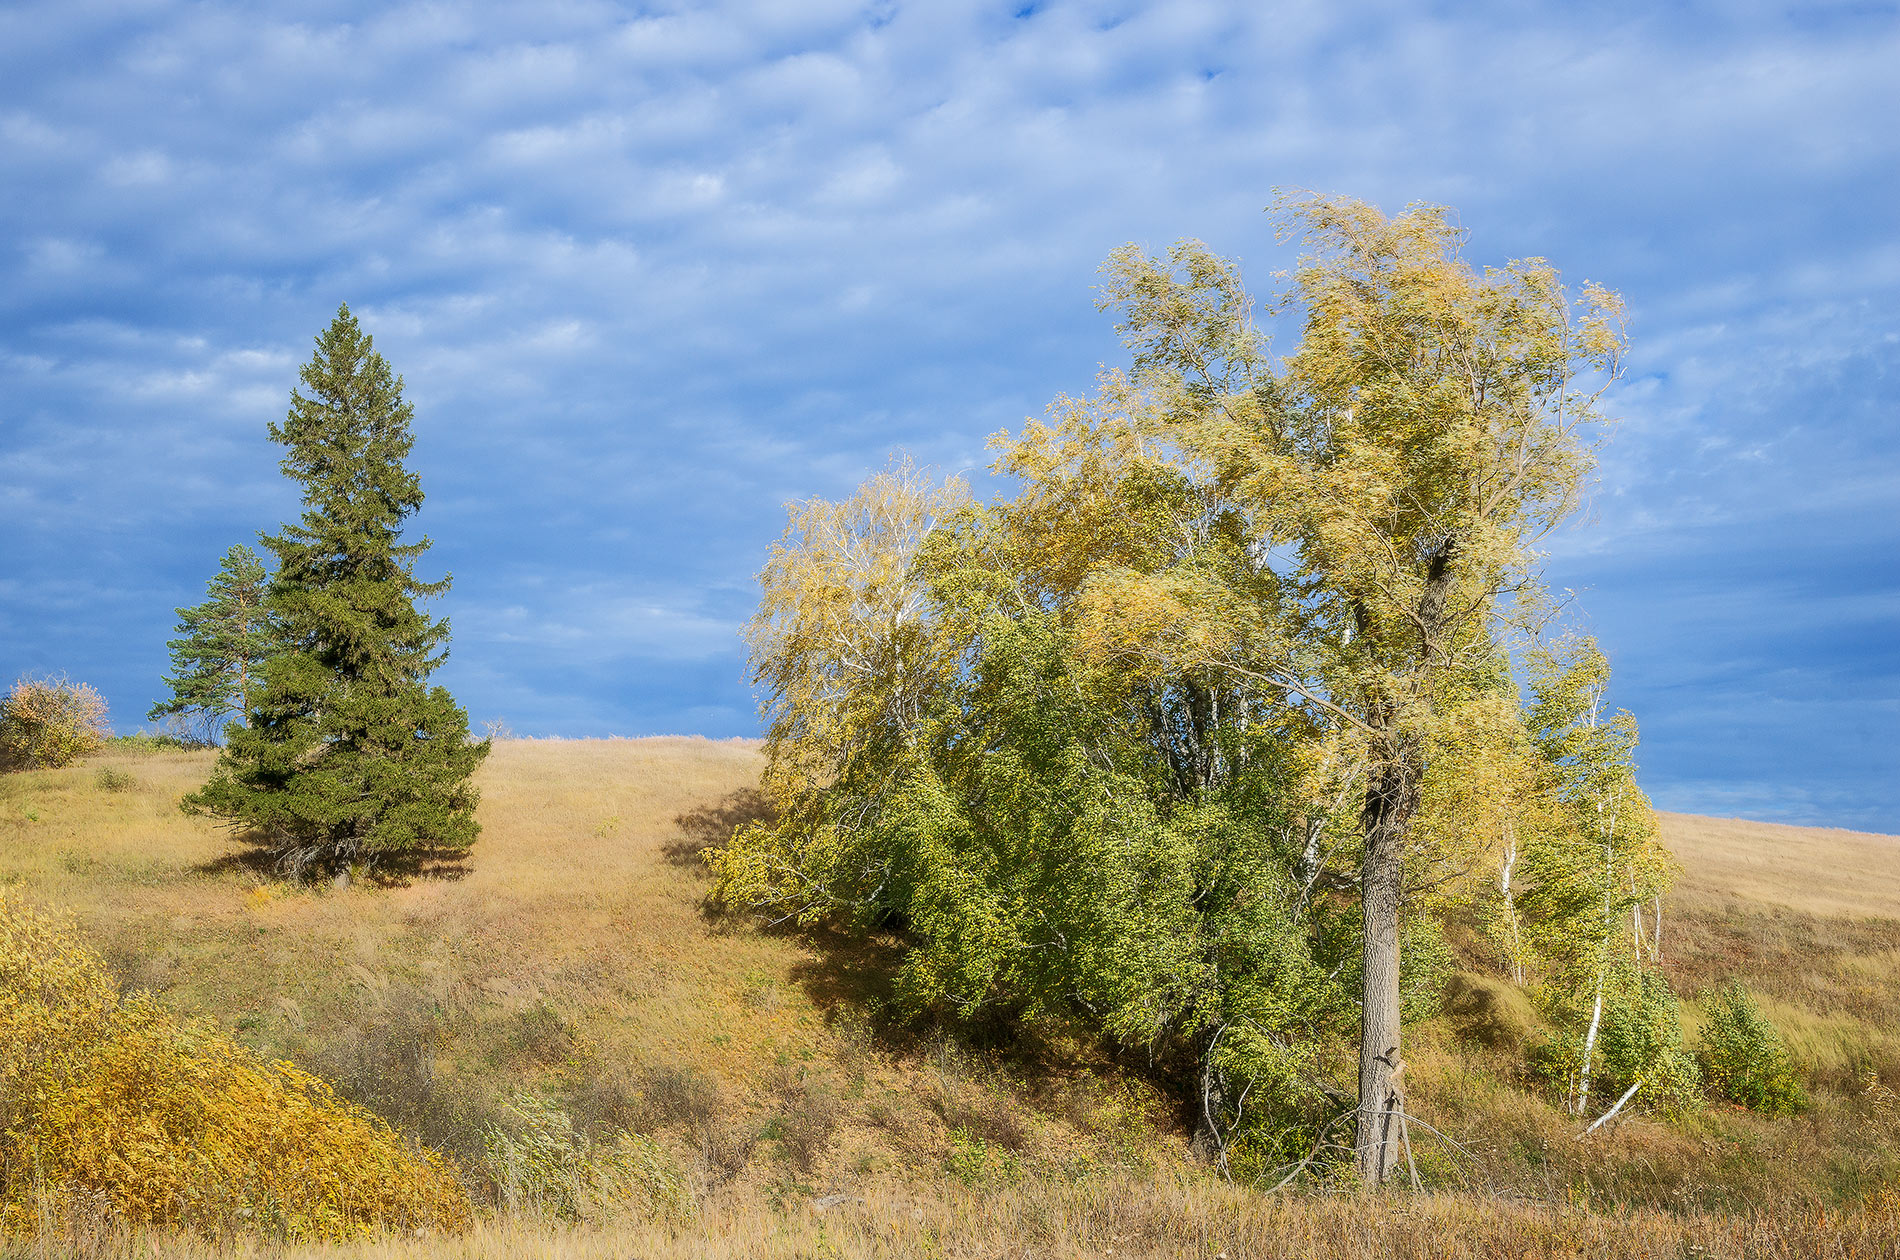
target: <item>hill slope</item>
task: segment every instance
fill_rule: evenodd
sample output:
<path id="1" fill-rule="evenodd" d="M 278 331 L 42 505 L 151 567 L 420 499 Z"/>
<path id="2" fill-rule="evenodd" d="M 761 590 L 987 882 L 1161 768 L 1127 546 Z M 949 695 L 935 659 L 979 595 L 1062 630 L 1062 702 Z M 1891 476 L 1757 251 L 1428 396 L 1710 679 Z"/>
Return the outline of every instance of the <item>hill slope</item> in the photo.
<path id="1" fill-rule="evenodd" d="M 1734 898 L 1815 915 L 1900 919 L 1900 837 L 1852 831 L 1658 813 L 1664 839 L 1684 868 L 1674 894 L 1680 903 L 1701 906 Z"/>
<path id="2" fill-rule="evenodd" d="M 750 743 L 675 739 L 502 742 L 481 772 L 483 834 L 470 863 L 395 886 L 289 888 L 248 862 L 214 826 L 179 815 L 175 802 L 207 775 L 211 754 L 113 752 L 68 770 L 0 776 L 0 882 L 75 915 L 125 983 L 150 988 L 177 1010 L 214 1016 L 262 1050 L 298 1059 L 425 1140 L 469 1160 L 523 1092 L 551 1101 L 597 1132 L 632 1126 L 659 1135 L 701 1187 L 701 1232 L 603 1234 L 599 1254 L 995 1254 L 1018 1238 L 1047 1240 L 1046 1254 L 1160 1255 L 1306 1246 L 1310 1255 L 1432 1254 L 1451 1228 L 1478 1254 L 1600 1235 L 1605 1256 L 1669 1235 L 1719 1253 L 1742 1225 L 1718 1216 L 1575 1221 L 1558 1208 L 1500 1210 L 1494 1199 L 1446 1199 L 1421 1215 L 1365 1216 L 1227 1190 L 1193 1165 L 1172 1103 L 1141 1077 L 1084 1046 L 956 1042 L 879 1022 L 889 946 L 768 932 L 708 915 L 697 851 L 757 810 L 758 749 Z M 1900 840 L 1883 837 L 1664 815 L 1665 836 L 1685 868 L 1665 924 L 1666 967 L 1685 996 L 1737 973 L 1764 996 L 1817 1087 L 1815 1108 L 1797 1121 L 1772 1122 L 1720 1109 L 1676 1126 L 1638 1118 L 1587 1147 L 1513 1056 L 1463 1042 L 1445 1020 L 1415 1030 L 1415 1094 L 1427 1117 L 1460 1142 L 1420 1150 L 1423 1174 L 1437 1186 L 1559 1203 L 1600 1200 L 1719 1209 L 1774 1205 L 1783 1224 L 1805 1220 L 1802 1207 L 1854 1203 L 1900 1175 Z M 513 1254 L 526 1246 L 520 1225 L 501 1223 L 457 1254 Z M 1773 1254 L 1821 1253 L 1806 1235 Z M 846 1197 L 824 1217 L 812 1205 L 826 1194 Z"/>

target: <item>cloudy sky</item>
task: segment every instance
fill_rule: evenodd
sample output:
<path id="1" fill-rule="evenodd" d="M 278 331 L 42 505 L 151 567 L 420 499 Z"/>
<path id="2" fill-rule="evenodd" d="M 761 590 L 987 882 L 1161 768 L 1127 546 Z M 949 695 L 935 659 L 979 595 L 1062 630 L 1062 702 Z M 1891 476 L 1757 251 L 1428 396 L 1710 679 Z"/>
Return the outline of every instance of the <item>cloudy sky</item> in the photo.
<path id="1" fill-rule="evenodd" d="M 269 439 L 316 332 L 348 301 L 409 387 L 434 572 L 453 570 L 454 655 L 440 676 L 481 720 L 536 734 L 754 733 L 738 632 L 787 500 L 844 494 L 898 447 L 946 470 L 982 468 L 985 441 L 1123 357 L 1090 289 L 1109 249 L 1194 235 L 1243 260 L 1262 288 L 1290 260 L 1261 211 L 1279 187 L 1456 206 L 1478 262 L 1536 254 L 1627 295 L 1633 349 L 1590 518 L 1555 540 L 1547 572 L 1616 664 L 1615 699 L 1640 717 L 1644 782 L 1665 809 L 1900 830 L 1900 14 L 1893 4 L 1393 4 L 748 2 L 723 5 L 55 2 L 0 9 L 0 673 L 61 670 L 100 686 L 124 730 L 157 698 L 175 606 L 196 601 L 222 550 L 295 515 Z"/>

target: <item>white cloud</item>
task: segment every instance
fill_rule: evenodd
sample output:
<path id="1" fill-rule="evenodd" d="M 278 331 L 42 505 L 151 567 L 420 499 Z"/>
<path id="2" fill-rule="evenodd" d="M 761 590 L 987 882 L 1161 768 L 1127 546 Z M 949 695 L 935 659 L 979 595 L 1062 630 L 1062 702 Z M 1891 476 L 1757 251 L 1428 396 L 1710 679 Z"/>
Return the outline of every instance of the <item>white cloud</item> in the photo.
<path id="1" fill-rule="evenodd" d="M 1278 185 L 1458 204 L 1480 262 L 1535 252 L 1629 294 L 1635 342 L 1592 531 L 1557 539 L 1559 567 L 1782 531 L 1828 553 L 1849 511 L 1875 514 L 1900 473 L 1892 347 L 1900 330 L 1900 255 L 1890 224 L 1900 170 L 1900 21 L 1842 12 L 1798 27 L 1767 5 L 1711 20 L 1631 3 L 1566 11 L 1489 5 L 1434 12 L 1397 4 L 1052 3 L 1017 21 L 1005 5 L 754 2 L 624 10 L 600 4 L 336 6 L 290 19 L 216 3 L 116 15 L 42 2 L 0 16 L 0 177 L 8 181 L 0 271 L 0 532 L 32 540 L 27 572 L 96 565 L 102 586 L 153 569 L 190 588 L 221 547 L 295 508 L 266 439 L 318 327 L 347 299 L 406 378 L 415 402 L 428 527 L 471 601 L 505 607 L 501 575 L 531 563 L 597 611 L 551 616 L 513 644 L 507 670 L 570 699 L 556 644 L 623 642 L 660 660 L 686 642 L 725 643 L 714 697 L 672 697 L 673 712 L 748 712 L 731 632 L 784 498 L 843 493 L 897 445 L 953 468 L 983 463 L 982 438 L 1087 382 L 1116 348 L 1089 290 L 1098 260 L 1117 243 L 1197 236 L 1243 258 L 1256 285 L 1288 261 L 1260 212 Z M 470 686 L 534 689 L 480 662 L 472 637 L 454 657 Z M 647 693 L 586 700 L 600 724 Z M 163 626 L 125 623 L 118 638 L 162 641 Z"/>

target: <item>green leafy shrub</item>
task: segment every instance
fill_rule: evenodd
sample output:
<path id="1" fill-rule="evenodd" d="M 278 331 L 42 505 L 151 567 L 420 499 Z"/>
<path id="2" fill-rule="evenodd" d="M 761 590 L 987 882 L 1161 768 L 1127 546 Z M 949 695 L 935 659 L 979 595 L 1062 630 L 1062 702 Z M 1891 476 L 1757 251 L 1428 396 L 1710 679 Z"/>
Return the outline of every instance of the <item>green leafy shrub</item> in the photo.
<path id="1" fill-rule="evenodd" d="M 1456 968 L 1456 961 L 1441 925 L 1436 919 L 1425 915 L 1409 915 L 1401 923 L 1402 942 L 1401 954 L 1405 961 L 1400 981 L 1402 1023 L 1411 1024 L 1439 1013 L 1443 1002 L 1446 986 Z"/>
<path id="2" fill-rule="evenodd" d="M 95 777 L 96 786 L 101 790 L 108 792 L 123 792 L 133 790 L 137 785 L 137 779 L 127 772 L 113 767 L 101 767 Z"/>
<path id="3" fill-rule="evenodd" d="M 213 743 L 172 729 L 151 731 L 141 730 L 131 734 L 115 736 L 106 741 L 106 748 L 112 752 L 147 757 L 160 754 L 178 752 L 193 752 L 215 747 Z"/>
<path id="4" fill-rule="evenodd" d="M 1712 997 L 1701 1034 L 1700 1063 L 1710 1088 L 1721 1097 L 1767 1115 L 1786 1115 L 1803 1109 L 1807 1100 L 1777 1031 L 1739 981 L 1731 980 Z"/>
<path id="5" fill-rule="evenodd" d="M 1599 1041 L 1601 1057 L 1601 1080 L 1610 1101 L 1640 1080 L 1642 1084 L 1641 1096 L 1646 1108 L 1677 1115 L 1695 1107 L 1699 1094 L 1700 1074 L 1695 1061 L 1684 1049 L 1679 1004 L 1665 977 L 1658 971 L 1631 967 L 1618 970 L 1616 988 L 1606 1001 Z"/>
<path id="6" fill-rule="evenodd" d="M 111 733 L 105 701 L 91 685 L 70 683 L 63 675 L 39 679 L 21 677 L 0 703 L 0 768 L 61 768 L 99 749 Z"/>
<path id="7" fill-rule="evenodd" d="M 1536 1067 L 1577 1104 L 1587 1067 L 1589 1086 L 1586 1110 L 1601 1111 L 1639 1082 L 1642 1087 L 1630 1107 L 1676 1115 L 1692 1110 L 1699 1102 L 1701 1079 L 1696 1060 L 1684 1050 L 1679 1004 L 1663 974 L 1624 962 L 1610 966 L 1602 981 L 1602 1009 L 1594 1044 L 1588 1043 L 1587 1024 L 1593 1004 L 1572 997 L 1557 1011 L 1559 1030 L 1531 1056 Z"/>

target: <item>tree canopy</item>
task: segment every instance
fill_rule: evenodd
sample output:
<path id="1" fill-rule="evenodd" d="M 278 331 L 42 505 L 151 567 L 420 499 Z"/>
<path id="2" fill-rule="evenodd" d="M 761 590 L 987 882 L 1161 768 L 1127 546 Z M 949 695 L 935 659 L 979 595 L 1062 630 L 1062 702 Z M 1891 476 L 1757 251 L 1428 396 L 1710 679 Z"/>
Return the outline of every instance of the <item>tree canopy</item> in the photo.
<path id="1" fill-rule="evenodd" d="M 1132 372 L 1105 372 L 1090 399 L 1058 398 L 1044 420 L 993 443 L 1013 493 L 986 504 L 899 465 L 841 504 L 805 503 L 765 569 L 752 643 L 779 819 L 742 830 L 712 858 L 724 900 L 783 917 L 896 927 L 907 942 L 901 989 L 915 1007 L 965 1015 L 986 1008 L 1089 1028 L 1173 1063 L 1195 1096 L 1203 1144 L 1223 1166 L 1267 1170 L 1335 1143 L 1373 1184 L 1390 1176 L 1406 1138 L 1401 1024 L 1427 1005 L 1446 954 L 1440 925 L 1460 916 L 1497 936 L 1501 960 L 1534 971 L 1559 1019 L 1605 997 L 1611 944 L 1664 872 L 1631 770 L 1634 724 L 1580 715 L 1577 696 L 1602 697 L 1602 655 L 1536 651 L 1550 614 L 1536 577 L 1537 542 L 1579 503 L 1622 341 L 1616 297 L 1590 284 L 1572 294 L 1542 259 L 1474 270 L 1448 210 L 1418 206 L 1390 219 L 1360 202 L 1312 197 L 1283 205 L 1281 225 L 1310 251 L 1279 294 L 1257 305 L 1233 263 L 1190 241 L 1156 259 L 1131 246 L 1110 256 L 1101 292 L 1135 358 Z M 1276 321 L 1300 330 L 1293 352 L 1276 357 L 1266 332 Z M 1569 1070 L 1587 1082 L 1597 1028 Z"/>

